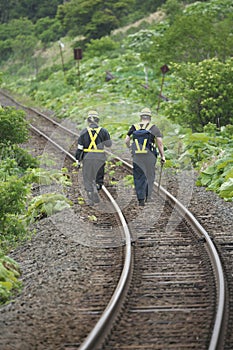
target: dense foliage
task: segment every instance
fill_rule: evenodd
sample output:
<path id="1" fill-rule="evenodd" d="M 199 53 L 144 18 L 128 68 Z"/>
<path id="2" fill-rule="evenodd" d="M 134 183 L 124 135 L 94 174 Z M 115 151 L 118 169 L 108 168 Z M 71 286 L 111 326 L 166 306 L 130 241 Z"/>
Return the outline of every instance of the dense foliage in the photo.
<path id="1" fill-rule="evenodd" d="M 9 107 L 5 107 L 7 108 L 0 108 L 0 136 L 1 144 L 5 145 L 12 144 L 19 144 L 27 141 L 28 137 L 28 124 L 25 119 L 25 115 L 24 111 L 17 111 L 16 109 Z"/>
<path id="2" fill-rule="evenodd" d="M 206 3 L 197 2 L 183 9 L 183 11 L 178 11 L 175 18 L 171 17 L 170 10 L 171 3 L 180 3 L 174 0 L 168 3 L 163 7 L 169 14 L 168 20 L 169 24 L 166 30 L 153 37 L 150 44 L 150 50 L 144 55 L 148 62 L 154 63 L 155 60 L 163 59 L 163 62 L 199 62 L 205 59 L 209 59 L 214 57 L 224 62 L 227 58 L 231 56 L 231 50 L 233 43 L 232 29 L 233 11 L 233 5 L 231 0 L 222 1 L 220 0 L 213 0 Z"/>
<path id="3" fill-rule="evenodd" d="M 233 62 L 232 58 L 228 59 L 224 63 L 215 58 L 202 61 L 198 63 L 180 64 L 173 64 L 172 67 L 174 69 L 176 77 L 174 93 L 169 96 L 170 99 L 178 102 L 166 105 L 166 113 L 170 119 L 180 124 L 184 122 L 195 131 L 202 131 L 204 126 L 209 123 L 213 123 L 219 127 L 233 123 L 233 118 L 232 114 L 233 106 Z"/>
<path id="4" fill-rule="evenodd" d="M 19 147 L 19 144 L 26 142 L 28 137 L 28 124 L 25 119 L 25 112 L 8 107 L 0 109 L 0 130 L 1 135 L 0 152 L 0 222 L 0 304 L 6 302 L 11 295 L 11 292 L 19 289 L 21 283 L 18 281 L 19 273 L 17 263 L 8 257 L 3 255 L 19 242 L 30 236 L 29 225 L 39 218 L 50 215 L 54 213 L 70 206 L 71 204 L 64 195 L 53 193 L 36 196 L 32 195 L 33 184 L 39 183 L 40 185 L 56 183 L 65 186 L 70 184 L 66 175 L 67 171 L 65 168 L 60 171 L 48 171 L 38 168 L 39 161 L 31 156 L 27 151 Z"/>
<path id="5" fill-rule="evenodd" d="M 199 133 L 189 133 L 184 138 L 184 150 L 180 157 L 179 162 L 185 164 L 187 158 L 189 161 L 191 159 L 196 169 L 200 170 L 200 175 L 197 184 L 202 186 L 206 186 L 208 190 L 216 191 L 222 199 L 223 198 L 227 201 L 232 201 L 233 197 L 233 189 L 232 185 L 233 171 L 233 137 L 232 139 L 233 131 L 233 126 L 231 125 L 217 129 L 215 125 L 210 123 L 203 128 L 205 132 Z"/>
<path id="6" fill-rule="evenodd" d="M 3 303 L 7 302 L 7 301 L 11 296 L 13 290 L 14 293 L 19 291 L 21 286 L 21 282 L 18 279 L 20 275 L 20 269 L 18 263 L 9 257 L 8 256 L 4 256 L 0 254 L 0 305 Z"/>
<path id="7" fill-rule="evenodd" d="M 31 220 L 30 213 L 26 210 L 27 206 L 33 206 L 30 202 L 32 183 L 45 184 L 50 184 L 53 182 L 61 183 L 63 185 L 67 185 L 66 178 L 64 171 L 58 172 L 49 172 L 38 168 L 39 161 L 34 158 L 25 150 L 19 147 L 19 144 L 26 142 L 28 137 L 28 124 L 25 119 L 25 115 L 24 111 L 18 110 L 12 107 L 0 108 L 0 130 L 1 135 L 0 152 L 1 155 L 0 162 L 0 249 L 6 249 L 16 241 L 21 239 L 26 233 L 28 224 Z"/>
<path id="8" fill-rule="evenodd" d="M 110 34 L 113 29 L 118 28 L 157 10 L 159 6 L 166 4 L 166 0 L 148 0 L 144 1 L 134 0 L 113 0 L 109 1 L 97 0 L 72 0 L 68 1 L 56 0 L 49 1 L 45 0 L 39 2 L 35 0 L 20 0 L 16 2 L 13 0 L 4 1 L 0 0 L 0 62 L 4 61 L 13 56 L 16 60 L 20 56 L 27 61 L 32 58 L 34 52 L 38 47 L 38 39 L 44 48 L 54 41 L 65 35 L 78 36 L 83 45 L 93 39 L 99 38 Z M 181 7 L 193 2 L 193 0 L 182 1 L 180 6 L 178 0 L 169 0 L 166 9 L 167 13 L 176 13 L 173 8 Z M 227 34 L 227 29 L 222 28 L 224 33 Z M 192 31 L 192 23 L 190 27 Z"/>
<path id="9" fill-rule="evenodd" d="M 90 10 L 96 9 L 97 11 L 101 10 L 107 14 L 112 11 L 112 16 L 115 16 L 113 10 L 118 13 L 127 6 L 128 12 L 123 14 L 133 16 L 134 20 L 138 16 L 140 17 L 145 14 L 155 11 L 158 7 L 166 1 L 164 0 L 147 0 L 143 2 L 139 0 L 129 0 L 129 7 L 124 0 L 106 1 L 95 1 L 91 0 L 87 1 L 79 0 L 74 1 L 52 0 L 43 0 L 39 1 L 35 0 L 8 0 L 7 2 L 4 0 L 0 0 L 0 23 L 6 23 L 13 19 L 18 19 L 24 17 L 29 19 L 35 22 L 39 19 L 44 17 L 55 18 L 59 4 L 61 7 L 61 12 L 67 13 L 66 3 L 70 2 L 72 7 L 68 6 L 72 13 L 74 9 L 73 15 L 77 12 L 77 8 L 79 7 L 78 15 L 85 14 Z"/>
<path id="10" fill-rule="evenodd" d="M 23 17 L 35 21 L 43 17 L 49 16 L 50 17 L 54 17 L 56 13 L 58 5 L 63 3 L 63 0 L 18 0 L 19 1 L 11 0 L 0 0 L 0 23 L 4 23 L 8 22 L 13 19 L 18 19 Z"/>

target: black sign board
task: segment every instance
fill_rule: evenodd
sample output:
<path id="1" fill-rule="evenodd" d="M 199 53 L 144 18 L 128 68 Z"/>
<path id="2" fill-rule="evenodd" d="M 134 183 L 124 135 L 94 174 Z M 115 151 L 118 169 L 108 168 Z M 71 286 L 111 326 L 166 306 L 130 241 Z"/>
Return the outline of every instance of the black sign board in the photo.
<path id="1" fill-rule="evenodd" d="M 74 59 L 77 60 L 81 60 L 82 58 L 82 49 L 80 48 L 74 48 Z"/>
<path id="2" fill-rule="evenodd" d="M 163 74 L 166 74 L 169 70 L 168 66 L 166 64 L 164 65 L 160 68 Z"/>

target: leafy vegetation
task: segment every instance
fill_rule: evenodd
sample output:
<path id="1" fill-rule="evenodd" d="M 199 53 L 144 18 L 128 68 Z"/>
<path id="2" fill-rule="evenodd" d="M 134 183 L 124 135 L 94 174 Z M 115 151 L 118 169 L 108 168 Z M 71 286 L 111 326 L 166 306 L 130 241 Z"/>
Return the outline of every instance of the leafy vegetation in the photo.
<path id="1" fill-rule="evenodd" d="M 44 194 L 37 196 L 30 201 L 28 208 L 27 214 L 27 218 L 31 221 L 38 220 L 44 217 L 50 216 L 55 213 L 59 212 L 70 207 L 73 203 L 67 199 L 64 195 L 53 193 L 49 193 L 51 194 Z"/>
<path id="2" fill-rule="evenodd" d="M 12 292 L 14 293 L 19 291 L 21 287 L 21 283 L 18 278 L 20 277 L 20 270 L 19 266 L 16 261 L 7 256 L 0 255 L 0 305 L 8 301 L 11 296 L 12 296 Z"/>
<path id="3" fill-rule="evenodd" d="M 233 107 L 233 104 L 231 96 L 233 95 L 233 61 L 231 58 L 226 60 L 226 62 L 221 62 L 216 58 L 212 59 L 204 60 L 196 64 L 197 63 L 181 64 L 175 64 L 171 67 L 176 71 L 176 92 L 175 88 L 169 97 L 170 98 L 178 103 L 167 104 L 166 113 L 170 119 L 182 125 L 184 119 L 187 125 L 195 131 L 202 131 L 204 126 L 209 123 L 213 123 L 219 127 L 233 123 L 233 119 L 231 111 Z"/>
<path id="4" fill-rule="evenodd" d="M 1 145 L 3 146 L 11 144 L 19 144 L 27 141 L 28 137 L 28 124 L 25 119 L 25 115 L 24 111 L 18 111 L 14 108 L 10 107 L 5 107 L 7 108 L 0 108 L 0 133 Z"/>
<path id="5" fill-rule="evenodd" d="M 224 61 L 231 56 L 232 38 L 232 12 L 233 6 L 231 0 L 227 0 L 224 2 L 220 0 L 212 0 L 205 2 L 196 2 L 193 4 L 185 7 L 175 0 L 165 3 L 164 10 L 169 13 L 168 20 L 170 19 L 168 28 L 161 35 L 154 37 L 151 45 L 151 49 L 145 56 L 149 62 L 153 63 L 156 60 L 163 59 L 163 63 L 172 61 L 178 63 L 199 62 L 206 59 L 217 58 L 221 61 Z M 177 6 L 179 10 L 175 10 L 176 16 L 174 17 L 174 12 L 170 10 L 169 3 Z"/>
<path id="6" fill-rule="evenodd" d="M 123 178 L 123 182 L 126 187 L 134 187 L 134 182 L 133 175 L 127 175 Z"/>
<path id="7" fill-rule="evenodd" d="M 32 191 L 33 187 L 37 184 L 41 186 L 47 186 L 53 184 L 60 186 L 60 190 L 71 184 L 64 168 L 60 171 L 46 171 L 45 169 L 37 168 L 28 168 L 25 170 L 19 167 L 15 159 L 11 159 L 7 158 L 0 161 L 0 188 L 1 192 L 0 203 L 0 224 L 1 228 L 0 235 L 0 250 L 6 252 L 20 241 L 30 236 L 28 229 L 28 225 L 41 218 L 49 216 L 68 207 L 70 207 L 72 203 L 67 199 L 65 195 L 57 193 L 48 193 L 41 195 L 33 196 Z"/>
<path id="8" fill-rule="evenodd" d="M 201 174 L 199 178 L 199 185 L 206 186 L 208 190 L 216 191 L 222 199 L 223 197 L 227 201 L 232 201 L 233 195 L 233 152 L 224 156 L 219 159 L 212 165 L 206 168 Z"/>
<path id="9" fill-rule="evenodd" d="M 19 147 L 19 144 L 26 142 L 28 138 L 28 124 L 25 119 L 25 115 L 23 111 L 8 107 L 0 109 L 0 134 L 1 138 L 0 149 L 0 190 L 1 194 L 0 199 L 0 304 L 5 303 L 11 296 L 15 292 L 19 290 L 21 284 L 18 279 L 20 275 L 18 264 L 13 260 L 4 254 L 14 247 L 20 242 L 31 236 L 29 225 L 40 218 L 51 215 L 68 207 L 72 204 L 63 194 L 51 193 L 37 196 L 33 196 L 32 191 L 33 187 L 37 184 L 41 186 L 56 184 L 64 188 L 70 184 L 67 174 L 67 169 L 61 169 L 61 171 L 48 171 L 38 168 L 39 161 L 31 156 L 27 151 Z"/>
<path id="10" fill-rule="evenodd" d="M 21 0 L 17 1 L 13 0 L 8 0 L 7 2 L 4 0 L 0 0 L 0 12 L 1 14 L 0 19 L 0 23 L 4 23 L 8 22 L 13 19 L 18 19 L 24 17 L 26 17 L 34 21 L 38 20 L 40 18 L 48 16 L 53 17 L 56 15 L 57 7 L 59 4 L 63 3 L 63 0 L 42 0 L 38 2 L 37 0 Z"/>

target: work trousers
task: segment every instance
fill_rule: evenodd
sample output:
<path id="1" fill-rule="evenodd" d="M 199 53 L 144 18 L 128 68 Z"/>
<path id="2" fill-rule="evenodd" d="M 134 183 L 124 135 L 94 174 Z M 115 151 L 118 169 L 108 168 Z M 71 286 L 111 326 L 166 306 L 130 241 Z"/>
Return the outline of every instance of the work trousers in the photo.
<path id="1" fill-rule="evenodd" d="M 155 180 L 155 172 L 156 156 L 151 152 L 147 153 L 149 154 L 142 154 L 134 155 L 133 160 L 133 173 L 135 189 L 138 201 L 139 200 L 143 200 L 147 198 L 147 197 L 151 197 L 153 189 L 153 184 Z"/>
<path id="2" fill-rule="evenodd" d="M 88 192 L 93 192 L 95 189 L 96 184 L 98 184 L 103 185 L 104 181 L 105 161 L 106 160 L 98 159 L 89 158 L 88 156 L 83 159 L 83 179 L 85 190 Z"/>

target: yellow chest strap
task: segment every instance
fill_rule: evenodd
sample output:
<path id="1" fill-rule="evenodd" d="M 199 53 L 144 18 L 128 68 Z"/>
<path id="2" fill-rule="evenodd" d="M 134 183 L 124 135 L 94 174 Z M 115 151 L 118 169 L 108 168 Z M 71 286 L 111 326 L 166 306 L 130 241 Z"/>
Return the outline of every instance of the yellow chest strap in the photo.
<path id="1" fill-rule="evenodd" d="M 91 142 L 90 143 L 88 147 L 84 149 L 84 152 L 104 152 L 104 150 L 102 149 L 98 149 L 95 140 L 96 142 L 96 139 L 101 129 L 101 127 L 97 128 L 88 128 L 87 130 L 89 134 Z M 95 133 L 93 136 L 92 131 L 95 131 Z"/>

